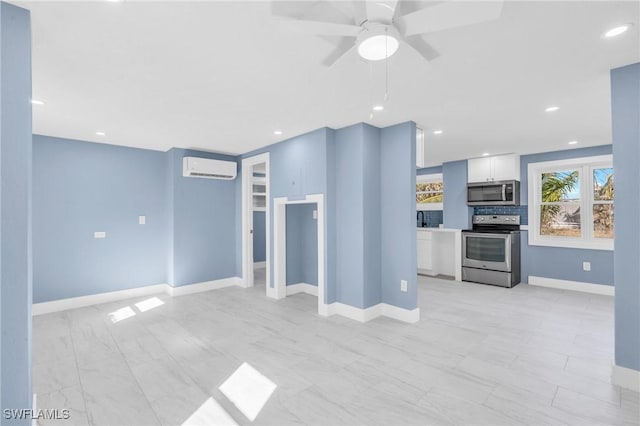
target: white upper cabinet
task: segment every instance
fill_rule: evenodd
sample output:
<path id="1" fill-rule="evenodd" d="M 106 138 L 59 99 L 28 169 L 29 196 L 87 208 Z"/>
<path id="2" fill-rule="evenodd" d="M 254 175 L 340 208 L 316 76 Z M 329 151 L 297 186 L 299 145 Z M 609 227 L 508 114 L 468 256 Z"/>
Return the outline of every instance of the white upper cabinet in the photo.
<path id="1" fill-rule="evenodd" d="M 487 181 L 492 174 L 492 157 L 483 157 L 481 158 L 474 158 L 468 160 L 468 182 L 474 182 Z"/>
<path id="2" fill-rule="evenodd" d="M 468 182 L 478 182 L 512 180 L 520 180 L 520 157 L 516 154 L 503 155 L 488 157 L 474 158 L 468 160 Z"/>

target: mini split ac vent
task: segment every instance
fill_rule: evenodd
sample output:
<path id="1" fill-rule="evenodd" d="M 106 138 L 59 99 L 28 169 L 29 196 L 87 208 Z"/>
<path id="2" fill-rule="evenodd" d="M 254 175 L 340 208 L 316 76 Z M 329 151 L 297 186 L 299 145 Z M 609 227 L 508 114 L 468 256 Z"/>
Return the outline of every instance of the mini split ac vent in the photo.
<path id="1" fill-rule="evenodd" d="M 235 179 L 237 175 L 237 162 L 225 161 L 201 158 L 193 157 L 183 157 L 183 177 L 192 177 L 216 179 L 231 180 Z"/>

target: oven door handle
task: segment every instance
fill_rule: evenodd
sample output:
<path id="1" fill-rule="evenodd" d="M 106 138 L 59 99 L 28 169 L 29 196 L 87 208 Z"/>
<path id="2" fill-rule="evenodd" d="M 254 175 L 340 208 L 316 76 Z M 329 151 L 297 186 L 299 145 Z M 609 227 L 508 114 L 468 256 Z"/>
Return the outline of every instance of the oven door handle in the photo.
<path id="1" fill-rule="evenodd" d="M 507 186 L 506 184 L 502 184 L 502 201 L 507 201 L 506 198 L 506 186 Z"/>

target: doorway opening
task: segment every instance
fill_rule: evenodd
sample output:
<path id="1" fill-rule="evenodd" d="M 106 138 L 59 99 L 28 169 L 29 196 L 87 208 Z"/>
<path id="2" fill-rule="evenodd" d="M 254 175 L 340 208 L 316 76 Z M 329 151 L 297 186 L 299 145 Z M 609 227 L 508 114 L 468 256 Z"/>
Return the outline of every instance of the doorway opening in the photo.
<path id="1" fill-rule="evenodd" d="M 324 198 L 323 194 L 307 195 L 304 199 L 290 200 L 286 197 L 274 198 L 273 202 L 274 226 L 273 244 L 274 248 L 274 289 L 267 288 L 267 295 L 274 298 L 279 299 L 298 292 L 304 292 L 318 295 L 318 313 L 325 316 L 329 314 L 326 299 L 325 283 Z M 295 244 L 293 250 L 287 250 L 287 244 Z M 293 253 L 296 248 L 300 253 Z"/>
<path id="2" fill-rule="evenodd" d="M 264 287 L 265 294 L 269 294 L 270 276 L 270 232 L 269 228 L 270 218 L 269 188 L 270 184 L 269 173 L 269 152 L 242 160 L 242 239 L 243 243 L 242 260 L 243 281 L 245 287 Z"/>

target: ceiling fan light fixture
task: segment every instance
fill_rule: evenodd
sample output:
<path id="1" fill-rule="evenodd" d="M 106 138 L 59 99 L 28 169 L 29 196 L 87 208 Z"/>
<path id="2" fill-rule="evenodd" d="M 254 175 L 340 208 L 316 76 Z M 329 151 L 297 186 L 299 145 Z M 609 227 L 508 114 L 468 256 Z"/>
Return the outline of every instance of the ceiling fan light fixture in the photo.
<path id="1" fill-rule="evenodd" d="M 357 43 L 357 50 L 359 55 L 366 60 L 373 61 L 377 61 L 385 59 L 393 55 L 399 49 L 399 36 L 394 28 L 389 26 L 376 24 L 364 28 L 367 28 L 360 36 Z"/>
<path id="2" fill-rule="evenodd" d="M 389 35 L 374 35 L 363 40 L 358 46 L 358 52 L 361 57 L 367 60 L 374 61 L 382 60 L 393 55 L 397 50 L 399 46 L 399 41 L 395 38 Z"/>

